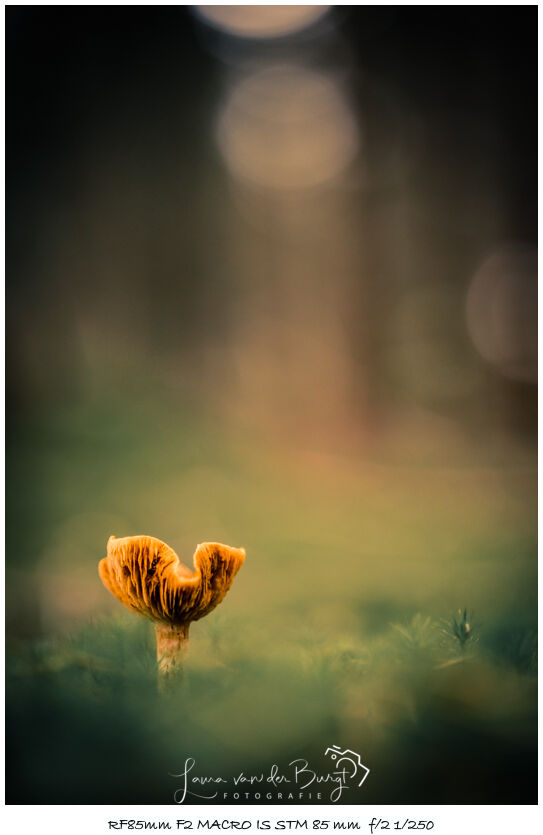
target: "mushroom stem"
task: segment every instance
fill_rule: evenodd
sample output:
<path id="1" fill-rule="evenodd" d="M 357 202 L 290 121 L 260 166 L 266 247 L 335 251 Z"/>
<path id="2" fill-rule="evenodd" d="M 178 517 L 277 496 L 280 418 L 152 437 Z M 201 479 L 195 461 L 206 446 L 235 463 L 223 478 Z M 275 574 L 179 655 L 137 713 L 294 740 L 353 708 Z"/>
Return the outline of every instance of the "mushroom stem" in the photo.
<path id="1" fill-rule="evenodd" d="M 157 643 L 157 656 L 159 677 L 170 677 L 182 671 L 184 658 L 188 650 L 189 638 L 189 623 L 175 625 L 160 623 L 155 624 Z"/>

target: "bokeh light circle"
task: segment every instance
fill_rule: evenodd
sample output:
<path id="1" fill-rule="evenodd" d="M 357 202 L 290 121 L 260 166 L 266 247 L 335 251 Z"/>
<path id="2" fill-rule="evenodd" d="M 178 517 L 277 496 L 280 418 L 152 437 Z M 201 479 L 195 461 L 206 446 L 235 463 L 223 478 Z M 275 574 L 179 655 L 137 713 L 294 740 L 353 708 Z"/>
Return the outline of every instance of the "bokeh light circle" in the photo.
<path id="1" fill-rule="evenodd" d="M 243 80 L 233 89 L 219 117 L 217 135 L 220 150 L 231 174 L 251 185 L 277 189 L 301 189 L 311 187 L 332 179 L 341 173 L 356 155 L 359 144 L 359 133 L 352 113 L 338 85 L 331 79 L 312 70 L 295 66 L 274 66 L 254 74 Z"/>
<path id="2" fill-rule="evenodd" d="M 312 25 L 322 18 L 329 11 L 330 5 L 248 5 L 202 6 L 198 5 L 193 7 L 196 14 L 210 25 L 228 34 L 241 37 L 262 39 L 281 37 L 295 33 Z"/>
<path id="3" fill-rule="evenodd" d="M 472 341 L 482 357 L 507 378 L 527 382 L 537 382 L 537 253 L 535 248 L 521 244 L 511 244 L 499 248 L 488 257 L 477 271 L 469 288 L 466 303 L 467 326 Z"/>

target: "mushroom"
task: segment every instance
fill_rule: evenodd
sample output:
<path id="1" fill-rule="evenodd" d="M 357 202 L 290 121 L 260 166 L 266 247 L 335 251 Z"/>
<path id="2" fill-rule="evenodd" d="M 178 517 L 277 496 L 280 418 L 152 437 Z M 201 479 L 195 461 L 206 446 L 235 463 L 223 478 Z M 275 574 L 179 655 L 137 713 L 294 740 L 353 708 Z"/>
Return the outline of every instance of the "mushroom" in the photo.
<path id="1" fill-rule="evenodd" d="M 101 560 L 98 567 L 100 578 L 108 590 L 129 609 L 155 622 L 158 667 L 160 676 L 169 676 L 180 670 L 188 645 L 190 623 L 208 614 L 223 600 L 245 558 L 245 549 L 232 547 L 218 543 L 203 543 L 198 545 L 193 557 L 194 572 L 183 566 L 173 548 L 155 537 L 141 535 L 120 538 L 110 537 L 107 544 L 107 556 Z"/>

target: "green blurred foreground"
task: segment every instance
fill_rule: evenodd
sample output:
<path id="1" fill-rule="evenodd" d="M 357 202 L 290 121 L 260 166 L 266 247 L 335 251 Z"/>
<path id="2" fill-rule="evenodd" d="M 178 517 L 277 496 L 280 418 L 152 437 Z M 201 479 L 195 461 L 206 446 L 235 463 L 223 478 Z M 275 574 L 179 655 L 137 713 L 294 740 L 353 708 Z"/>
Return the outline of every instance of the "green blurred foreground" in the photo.
<path id="1" fill-rule="evenodd" d="M 245 435 L 231 436 L 195 419 L 180 421 L 174 409 L 163 403 L 160 409 L 123 412 L 121 406 L 71 414 L 18 427 L 10 445 L 8 518 L 7 803 L 171 803 L 187 757 L 195 757 L 198 775 L 261 774 L 301 757 L 323 772 L 331 768 L 323 753 L 333 744 L 356 751 L 372 771 L 362 788 L 345 790 L 340 803 L 536 803 L 536 625 L 535 475 L 528 450 L 465 444 L 450 438 L 429 445 L 419 439 L 362 451 L 358 458 L 289 450 L 278 442 L 263 446 Z M 188 563 L 197 542 L 215 539 L 248 549 L 246 562 L 220 609 L 192 627 L 191 650 L 183 682 L 169 697 L 157 694 L 154 636 L 151 624 L 126 612 L 101 586 L 95 567 L 110 535 L 149 533 L 168 541 Z"/>

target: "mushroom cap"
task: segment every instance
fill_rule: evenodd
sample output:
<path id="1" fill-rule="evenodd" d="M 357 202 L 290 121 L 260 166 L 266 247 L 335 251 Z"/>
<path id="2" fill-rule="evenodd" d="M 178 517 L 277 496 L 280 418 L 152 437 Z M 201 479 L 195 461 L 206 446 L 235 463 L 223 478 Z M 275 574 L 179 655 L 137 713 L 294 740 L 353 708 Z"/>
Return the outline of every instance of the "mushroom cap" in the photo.
<path id="1" fill-rule="evenodd" d="M 202 618 L 216 607 L 224 598 L 245 558 L 245 549 L 232 547 L 219 543 L 203 543 L 198 545 L 193 556 L 194 568 L 192 572 L 180 562 L 179 558 L 172 548 L 155 537 L 140 535 L 120 538 L 110 537 L 107 544 L 107 556 L 101 560 L 98 567 L 99 575 L 107 589 L 129 609 L 152 620 L 177 626 Z"/>

